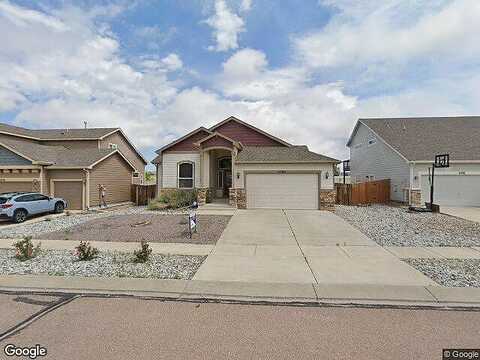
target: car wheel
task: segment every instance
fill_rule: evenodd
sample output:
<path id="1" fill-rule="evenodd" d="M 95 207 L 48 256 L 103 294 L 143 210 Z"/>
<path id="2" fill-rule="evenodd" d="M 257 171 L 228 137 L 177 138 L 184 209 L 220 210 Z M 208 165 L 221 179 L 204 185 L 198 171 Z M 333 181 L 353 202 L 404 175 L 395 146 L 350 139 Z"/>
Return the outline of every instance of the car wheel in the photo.
<path id="1" fill-rule="evenodd" d="M 64 204 L 61 202 L 57 202 L 55 205 L 55 207 L 54 212 L 58 214 L 58 213 L 62 213 L 64 210 Z"/>
<path id="2" fill-rule="evenodd" d="M 16 210 L 14 214 L 13 219 L 15 223 L 20 223 L 24 222 L 27 218 L 27 213 L 25 210 L 19 209 L 21 210 Z"/>

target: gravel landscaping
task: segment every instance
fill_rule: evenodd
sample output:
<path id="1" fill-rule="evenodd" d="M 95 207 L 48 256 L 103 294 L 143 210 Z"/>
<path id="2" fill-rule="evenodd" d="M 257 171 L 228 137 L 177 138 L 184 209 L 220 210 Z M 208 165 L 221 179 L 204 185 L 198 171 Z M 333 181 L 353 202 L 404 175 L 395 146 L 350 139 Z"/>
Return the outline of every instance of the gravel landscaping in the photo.
<path id="1" fill-rule="evenodd" d="M 381 246 L 448 246 L 461 247 L 480 246 L 480 224 L 442 214 L 424 213 L 410 213 L 407 208 L 383 205 L 361 206 L 350 206 L 338 205 L 334 208 L 336 214 L 357 228 Z"/>
<path id="2" fill-rule="evenodd" d="M 73 256 L 71 251 L 43 250 L 36 258 L 21 262 L 14 257 L 14 250 L 0 250 L 0 274 L 4 275 L 21 274 L 43 274 L 63 276 L 106 277 L 125 277 L 171 279 L 183 279 L 188 280 L 192 278 L 207 256 L 193 256 L 171 255 L 152 254 L 150 260 L 145 263 L 132 263 L 133 254 L 114 252 L 101 252 L 98 257 L 90 261 L 79 261 Z"/>
<path id="3" fill-rule="evenodd" d="M 457 259 L 406 259 L 403 260 L 439 284 L 448 287 L 480 287 L 480 259 L 467 259 L 463 260 Z"/>
<path id="4" fill-rule="evenodd" d="M 172 243 L 215 244 L 230 220 L 231 216 L 203 215 L 198 215 L 197 233 L 193 234 L 192 239 L 190 239 L 188 228 L 188 219 L 187 215 L 157 215 L 137 214 L 135 215 L 116 215 L 94 219 L 68 228 L 48 233 L 36 234 L 34 238 L 57 240 L 74 240 L 123 241 L 127 242 L 145 240 L 149 242 Z"/>

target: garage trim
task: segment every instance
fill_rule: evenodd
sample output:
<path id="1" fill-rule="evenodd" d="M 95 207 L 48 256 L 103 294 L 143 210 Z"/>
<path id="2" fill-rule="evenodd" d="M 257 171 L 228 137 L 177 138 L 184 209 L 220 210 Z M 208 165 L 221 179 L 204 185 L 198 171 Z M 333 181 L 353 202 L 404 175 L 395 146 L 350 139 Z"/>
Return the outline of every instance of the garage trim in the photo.
<path id="1" fill-rule="evenodd" d="M 321 184 L 321 176 L 322 170 L 244 170 L 244 177 L 243 181 L 245 193 L 248 191 L 247 186 L 247 175 L 250 174 L 317 174 L 318 182 L 317 181 L 318 187 L 318 191 L 317 208 L 320 209 L 321 204 L 320 200 Z M 247 206 L 248 209 L 248 203 Z"/>
<path id="2" fill-rule="evenodd" d="M 85 202 L 86 204 L 85 197 L 86 192 L 85 190 L 85 186 L 84 179 L 80 179 L 76 178 L 78 179 L 50 179 L 50 196 L 54 197 L 55 191 L 55 182 L 82 182 L 82 194 L 81 198 L 82 204 L 82 210 L 85 210 Z"/>

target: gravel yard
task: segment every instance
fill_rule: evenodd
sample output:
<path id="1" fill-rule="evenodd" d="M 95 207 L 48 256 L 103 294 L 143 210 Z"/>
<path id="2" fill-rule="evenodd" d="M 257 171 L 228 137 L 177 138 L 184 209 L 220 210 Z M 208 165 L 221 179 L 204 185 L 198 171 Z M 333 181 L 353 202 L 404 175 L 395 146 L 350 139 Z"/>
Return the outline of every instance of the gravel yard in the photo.
<path id="1" fill-rule="evenodd" d="M 432 279 L 439 284 L 448 287 L 480 287 L 480 259 L 406 259 L 403 260 Z"/>
<path id="2" fill-rule="evenodd" d="M 480 224 L 442 214 L 424 213 L 409 213 L 405 207 L 396 207 L 384 205 L 374 205 L 364 207 L 337 205 L 335 213 L 357 228 L 381 246 L 448 246 L 461 247 L 480 246 Z"/>
<path id="3" fill-rule="evenodd" d="M 131 242 L 138 241 L 143 239 L 149 242 L 174 243 L 215 244 L 224 230 L 231 216 L 204 215 L 198 215 L 198 228 L 197 233 L 194 233 L 191 240 L 189 236 L 188 225 L 188 217 L 185 215 L 177 215 L 137 214 L 135 215 L 116 215 L 94 219 L 68 228 L 48 233 L 39 234 L 34 236 L 35 238 L 56 240 L 76 240 L 119 241 Z"/>
<path id="4" fill-rule="evenodd" d="M 192 256 L 170 255 L 152 254 L 150 260 L 145 263 L 137 264 L 132 262 L 133 255 L 119 252 L 101 252 L 98 257 L 90 261 L 77 261 L 70 251 L 43 250 L 36 258 L 25 261 L 19 261 L 14 256 L 14 250 L 0 250 L 0 274 L 4 275 L 21 274 L 44 274 L 62 276 L 109 277 L 125 277 L 171 279 L 182 279 L 190 280 L 207 256 Z"/>

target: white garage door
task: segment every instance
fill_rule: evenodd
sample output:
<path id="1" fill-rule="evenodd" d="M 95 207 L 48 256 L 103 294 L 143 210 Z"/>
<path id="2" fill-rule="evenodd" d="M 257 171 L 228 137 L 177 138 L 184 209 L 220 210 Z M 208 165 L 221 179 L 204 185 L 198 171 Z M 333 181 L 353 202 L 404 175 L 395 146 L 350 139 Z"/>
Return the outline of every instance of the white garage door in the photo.
<path id="1" fill-rule="evenodd" d="M 435 175 L 434 192 L 434 203 L 446 206 L 480 206 L 480 175 Z M 422 189 L 422 203 L 430 201 L 430 187 L 427 175 L 423 175 L 421 179 Z"/>
<path id="2" fill-rule="evenodd" d="M 247 208 L 262 208 L 285 209 L 318 209 L 318 174 L 246 174 Z"/>

